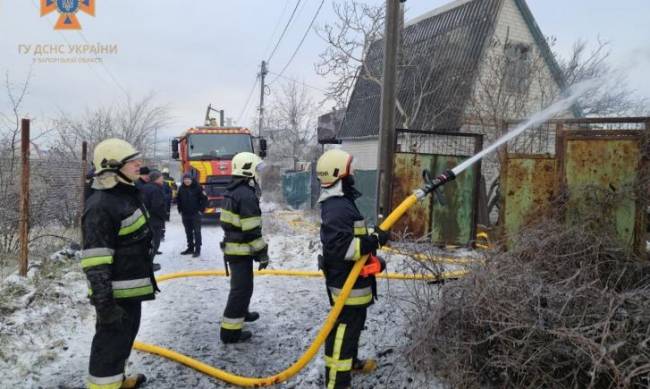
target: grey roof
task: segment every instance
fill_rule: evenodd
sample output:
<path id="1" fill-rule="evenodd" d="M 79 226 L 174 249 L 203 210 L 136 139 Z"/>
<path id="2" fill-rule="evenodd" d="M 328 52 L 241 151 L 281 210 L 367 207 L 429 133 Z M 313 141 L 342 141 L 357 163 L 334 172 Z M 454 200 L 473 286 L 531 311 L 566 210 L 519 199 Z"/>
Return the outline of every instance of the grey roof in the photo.
<path id="1" fill-rule="evenodd" d="M 486 43 L 492 36 L 503 0 L 460 0 L 445 7 L 440 11 L 434 11 L 405 26 L 402 38 L 407 58 L 418 65 L 401 69 L 397 92 L 399 100 L 408 111 L 414 111 L 418 97 L 422 95 L 419 113 L 410 128 L 420 130 L 458 130 L 462 124 L 465 105 L 470 95 Z M 340 139 L 376 137 L 379 132 L 380 103 L 381 89 L 377 83 L 367 79 L 367 71 L 362 67 L 350 99 L 339 137 Z M 524 0 L 515 0 L 557 81 L 562 86 L 561 73 L 540 30 Z M 372 43 L 365 62 L 372 75 L 380 75 L 383 61 L 383 40 Z M 401 122 L 399 112 L 396 117 L 397 128 Z"/>

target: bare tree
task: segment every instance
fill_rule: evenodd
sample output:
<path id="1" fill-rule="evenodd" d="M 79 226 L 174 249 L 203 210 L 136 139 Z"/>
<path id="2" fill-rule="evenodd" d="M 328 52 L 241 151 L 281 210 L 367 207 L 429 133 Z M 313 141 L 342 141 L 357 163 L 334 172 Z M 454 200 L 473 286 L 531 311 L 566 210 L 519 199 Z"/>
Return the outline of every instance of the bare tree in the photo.
<path id="1" fill-rule="evenodd" d="M 23 103 L 28 93 L 31 76 L 31 70 L 22 83 L 12 83 L 9 72 L 5 73 L 4 85 L 8 106 L 0 108 L 0 200 L 2 204 L 0 208 L 0 252 L 4 253 L 15 252 L 18 247 L 18 237 L 15 233 L 17 230 L 19 217 L 18 208 L 19 194 L 18 190 L 19 176 L 19 159 L 20 125 L 23 114 Z"/>
<path id="2" fill-rule="evenodd" d="M 367 56 L 373 43 L 380 40 L 383 36 L 385 13 L 384 7 L 365 4 L 357 1 L 350 1 L 339 3 L 333 3 L 333 9 L 337 20 L 333 23 L 325 25 L 316 29 L 319 36 L 329 45 L 319 56 L 320 60 L 315 64 L 317 73 L 322 76 L 329 77 L 331 81 L 326 95 L 342 107 L 347 103 L 350 93 L 354 86 L 360 70 L 364 66 L 368 79 L 376 82 L 380 85 L 381 73 L 377 73 L 369 68 L 364 60 Z"/>
<path id="3" fill-rule="evenodd" d="M 316 123 L 318 107 L 309 96 L 305 88 L 296 82 L 290 82 L 283 85 L 280 94 L 273 103 L 271 112 L 269 116 L 267 125 L 271 149 L 269 153 L 270 157 L 276 159 L 291 159 L 293 163 L 293 168 L 297 169 L 298 161 L 310 160 L 316 149 Z"/>
<path id="4" fill-rule="evenodd" d="M 610 61 L 611 50 L 608 42 L 598 39 L 591 50 L 589 48 L 590 44 L 584 40 L 576 41 L 570 54 L 567 58 L 556 55 L 564 77 L 568 85 L 573 85 L 584 81 L 595 80 L 601 80 L 594 88 L 579 99 L 578 104 L 584 116 L 631 116 L 648 114 L 647 99 L 640 98 L 629 85 L 625 76 L 619 71 L 611 66 Z"/>
<path id="5" fill-rule="evenodd" d="M 456 52 L 453 46 L 461 43 L 452 41 L 443 36 L 419 39 L 403 34 L 398 57 L 398 68 L 397 83 L 400 87 L 396 98 L 397 124 L 403 128 L 431 129 L 446 126 L 439 121 L 458 107 L 455 103 L 456 92 L 461 90 L 460 85 L 468 78 L 466 64 L 455 63 L 451 53 Z M 336 102 L 338 106 L 345 106 L 349 100 L 351 91 L 359 80 L 369 82 L 378 96 L 382 86 L 383 38 L 385 15 L 384 7 L 365 4 L 355 1 L 334 3 L 335 22 L 316 29 L 319 36 L 329 45 L 320 55 L 316 67 L 317 74 L 330 79 L 330 85 L 327 90 L 327 96 Z M 450 94 L 443 100 L 435 99 L 443 90 Z"/>
<path id="6" fill-rule="evenodd" d="M 595 48 L 589 53 L 586 41 L 577 41 L 567 60 L 555 54 L 560 70 L 554 75 L 547 59 L 536 45 L 493 39 L 487 48 L 468 107 L 469 121 L 479 126 L 476 130 L 484 133 L 488 144 L 497 139 L 506 128 L 506 122 L 523 119 L 547 106 L 559 97 L 563 90 L 585 81 L 598 80 L 590 91 L 581 98 L 571 112 L 562 112 L 560 116 L 582 115 L 587 116 L 610 116 L 641 115 L 647 106 L 646 100 L 638 98 L 622 76 L 609 64 L 609 47 L 606 42 L 598 41 Z M 553 153 L 555 148 L 555 134 L 551 133 L 546 136 L 539 136 L 544 129 L 530 130 L 515 140 L 516 148 L 521 152 L 538 154 Z M 498 204 L 499 173 L 503 150 L 483 160 L 484 173 L 488 184 L 489 210 L 493 210 Z M 550 37 L 547 42 L 551 48 L 555 46 L 556 40 Z"/>
<path id="7" fill-rule="evenodd" d="M 550 103 L 560 93 L 560 87 L 553 79 L 544 57 L 536 47 L 524 43 L 503 42 L 494 38 L 489 44 L 484 56 L 472 95 L 469 101 L 468 110 L 471 122 L 477 122 L 486 134 L 490 143 L 499 136 L 507 121 L 522 119 Z"/>
<path id="8" fill-rule="evenodd" d="M 123 104 L 111 107 L 101 107 L 87 110 L 82 116 L 75 118 L 62 111 L 55 123 L 57 136 L 50 149 L 51 152 L 61 156 L 72 156 L 77 155 L 83 141 L 87 141 L 91 147 L 106 138 L 115 137 L 127 140 L 145 155 L 151 155 L 155 147 L 155 132 L 170 123 L 169 107 L 156 103 L 154 94 L 150 94 L 139 100 L 134 100 L 130 98 Z"/>

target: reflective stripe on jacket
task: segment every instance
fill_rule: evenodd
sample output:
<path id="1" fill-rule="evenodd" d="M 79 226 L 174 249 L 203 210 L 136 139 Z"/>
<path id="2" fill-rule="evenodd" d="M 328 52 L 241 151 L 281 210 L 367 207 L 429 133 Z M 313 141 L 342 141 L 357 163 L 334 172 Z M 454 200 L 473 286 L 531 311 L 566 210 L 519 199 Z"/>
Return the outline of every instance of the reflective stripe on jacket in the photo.
<path id="1" fill-rule="evenodd" d="M 258 198 L 255 192 L 255 188 L 249 185 L 249 179 L 235 179 L 227 188 L 222 205 L 220 221 L 225 233 L 222 247 L 226 261 L 241 258 L 255 258 L 267 252 L 267 245 L 262 236 L 262 221 Z"/>
<path id="2" fill-rule="evenodd" d="M 333 303 L 334 303 L 355 263 L 359 259 L 377 248 L 376 239 L 368 235 L 368 229 L 365 221 L 355 204 L 353 199 L 340 193 L 340 194 L 321 199 L 321 226 L 320 233 L 323 250 L 323 263 L 326 281 Z M 355 283 L 350 295 L 344 305 L 353 306 L 367 306 L 373 303 L 373 291 L 374 277 L 363 278 L 359 277 Z"/>
<path id="3" fill-rule="evenodd" d="M 120 183 L 112 189 L 94 191 L 87 201 L 83 217 L 83 225 L 84 245 L 81 256 L 81 265 L 88 278 L 90 286 L 89 296 L 93 299 L 106 299 L 111 297 L 117 299 L 148 300 L 154 298 L 154 293 L 157 289 L 153 273 L 152 240 L 152 233 L 149 225 L 148 214 L 135 187 Z"/>

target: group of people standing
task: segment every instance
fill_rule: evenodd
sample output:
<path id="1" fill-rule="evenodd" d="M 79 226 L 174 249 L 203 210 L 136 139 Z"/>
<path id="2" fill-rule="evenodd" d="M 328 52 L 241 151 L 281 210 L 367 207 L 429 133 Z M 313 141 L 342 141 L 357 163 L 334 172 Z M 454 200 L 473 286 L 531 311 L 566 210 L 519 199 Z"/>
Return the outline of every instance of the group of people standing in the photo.
<path id="1" fill-rule="evenodd" d="M 87 385 L 91 389 L 137 388 L 147 380 L 143 374 L 125 375 L 124 368 L 140 324 L 141 302 L 154 299 L 158 290 L 154 274 L 153 258 L 158 251 L 170 213 L 171 199 L 167 201 L 163 173 L 143 169 L 138 151 L 124 140 L 108 139 L 95 146 L 93 161 L 95 172 L 92 183 L 92 192 L 87 199 L 83 219 L 84 242 L 81 265 L 89 281 L 89 297 L 97 312 L 96 332 L 92 342 Z M 263 165 L 262 160 L 253 153 L 243 152 L 232 159 L 232 179 L 224 196 L 220 218 L 225 237 L 220 246 L 230 272 L 230 290 L 220 326 L 220 338 L 223 343 L 236 343 L 248 340 L 253 335 L 244 329 L 244 323 L 259 320 L 260 314 L 249 310 L 253 287 L 253 262 L 258 263 L 258 270 L 264 270 L 269 264 L 268 246 L 262 236 L 262 216 L 259 200 L 259 173 Z M 341 150 L 330 150 L 322 155 L 317 164 L 317 172 L 321 185 L 321 236 L 323 255 L 319 257 L 319 267 L 325 275 L 329 301 L 333 305 L 339 298 L 343 286 L 355 263 L 373 253 L 388 241 L 388 233 L 378 228 L 369 228 L 354 201 L 361 195 L 354 187 L 352 156 Z M 374 273 L 358 278 L 325 345 L 326 388 L 350 388 L 352 372 L 372 372 L 376 367 L 375 360 L 358 358 L 359 338 L 365 324 L 367 309 L 377 297 Z M 207 199 L 199 184 L 189 175 L 185 175 L 176 197 L 188 240 L 188 248 L 180 254 L 200 255 L 201 244 L 200 222 Z"/>
<path id="2" fill-rule="evenodd" d="M 200 185 L 189 172 L 183 176 L 180 188 L 176 184 L 174 180 L 169 174 L 167 167 L 161 171 L 151 170 L 147 167 L 142 167 L 139 172 L 141 177 L 134 184 L 141 192 L 144 205 L 148 211 L 150 224 L 153 235 L 153 247 L 155 254 L 163 254 L 159 250 L 161 241 L 164 240 L 166 230 L 165 225 L 170 219 L 172 200 L 175 200 L 185 229 L 187 242 L 187 249 L 180 254 L 196 257 L 200 256 L 202 243 L 201 230 L 201 216 L 207 205 L 207 197 Z"/>

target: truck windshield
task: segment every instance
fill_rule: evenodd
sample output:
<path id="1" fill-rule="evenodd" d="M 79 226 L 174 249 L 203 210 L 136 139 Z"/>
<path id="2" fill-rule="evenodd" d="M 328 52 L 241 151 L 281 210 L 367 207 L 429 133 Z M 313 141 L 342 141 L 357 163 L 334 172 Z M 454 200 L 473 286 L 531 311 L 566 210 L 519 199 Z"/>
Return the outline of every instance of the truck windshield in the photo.
<path id="1" fill-rule="evenodd" d="M 195 134 L 188 137 L 189 160 L 196 160 L 230 159 L 236 154 L 242 152 L 252 152 L 252 144 L 250 136 L 245 134 Z"/>

